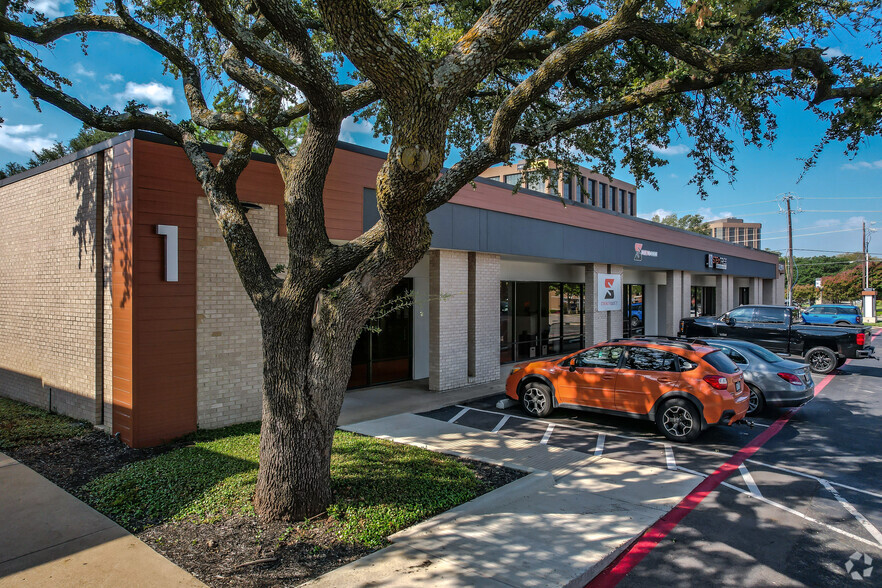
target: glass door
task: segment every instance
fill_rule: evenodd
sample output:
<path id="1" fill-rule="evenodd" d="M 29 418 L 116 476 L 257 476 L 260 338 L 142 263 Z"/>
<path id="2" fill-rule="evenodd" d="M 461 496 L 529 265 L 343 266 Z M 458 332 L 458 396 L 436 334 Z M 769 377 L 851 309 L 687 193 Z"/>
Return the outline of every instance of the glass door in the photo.
<path id="1" fill-rule="evenodd" d="M 644 285 L 638 284 L 623 284 L 623 299 L 625 303 L 623 310 L 623 330 L 624 338 L 645 335 L 644 318 Z"/>

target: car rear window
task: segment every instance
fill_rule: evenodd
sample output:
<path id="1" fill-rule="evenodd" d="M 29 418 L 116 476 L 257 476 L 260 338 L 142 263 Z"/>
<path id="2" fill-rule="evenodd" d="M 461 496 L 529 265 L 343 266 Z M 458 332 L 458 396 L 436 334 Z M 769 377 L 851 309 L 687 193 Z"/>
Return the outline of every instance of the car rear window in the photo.
<path id="1" fill-rule="evenodd" d="M 777 363 L 783 361 L 783 358 L 760 346 L 752 343 L 745 342 L 741 344 L 759 357 L 769 363 Z"/>
<path id="2" fill-rule="evenodd" d="M 721 351 L 714 351 L 702 357 L 702 359 L 720 372 L 729 374 L 737 372 L 739 369 L 734 362 Z"/>

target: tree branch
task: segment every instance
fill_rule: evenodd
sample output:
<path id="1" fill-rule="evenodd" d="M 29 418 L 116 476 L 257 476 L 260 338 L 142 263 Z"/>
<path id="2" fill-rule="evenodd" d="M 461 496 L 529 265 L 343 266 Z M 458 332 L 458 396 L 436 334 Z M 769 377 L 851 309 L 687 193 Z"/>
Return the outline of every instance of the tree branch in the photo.
<path id="1" fill-rule="evenodd" d="M 374 83 L 383 97 L 397 110 L 406 110 L 413 104 L 412 97 L 418 93 L 423 94 L 431 81 L 429 65 L 417 51 L 397 35 L 390 31 L 371 5 L 367 0 L 318 0 L 317 4 L 327 28 L 348 58 L 369 79 Z M 403 87 L 410 90 L 402 92 Z"/>
<path id="2" fill-rule="evenodd" d="M 528 26 L 548 4 L 547 0 L 496 0 L 481 16 L 469 30 L 456 43 L 435 69 L 433 77 L 433 86 L 442 90 L 449 90 L 447 100 L 455 106 L 464 96 L 493 69 Z"/>
<path id="3" fill-rule="evenodd" d="M 628 26 L 635 18 L 644 0 L 626 0 L 616 14 L 605 22 L 587 31 L 572 41 L 552 52 L 535 71 L 512 91 L 497 111 L 493 121 L 488 143 L 491 150 L 500 156 L 507 154 L 511 144 L 511 133 L 520 117 L 529 106 L 589 55 L 605 46 L 629 35 Z"/>

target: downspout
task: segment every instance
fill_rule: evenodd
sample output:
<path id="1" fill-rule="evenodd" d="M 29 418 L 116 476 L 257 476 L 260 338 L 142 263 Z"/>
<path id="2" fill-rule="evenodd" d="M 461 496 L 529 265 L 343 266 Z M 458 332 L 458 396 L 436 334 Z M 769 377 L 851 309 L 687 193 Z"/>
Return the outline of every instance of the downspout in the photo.
<path id="1" fill-rule="evenodd" d="M 95 371 L 96 425 L 104 425 L 104 339 L 105 275 L 104 243 L 105 237 L 105 204 L 104 200 L 105 186 L 105 150 L 96 152 L 95 217 L 95 228 L 93 234 L 93 247 L 95 262 Z"/>

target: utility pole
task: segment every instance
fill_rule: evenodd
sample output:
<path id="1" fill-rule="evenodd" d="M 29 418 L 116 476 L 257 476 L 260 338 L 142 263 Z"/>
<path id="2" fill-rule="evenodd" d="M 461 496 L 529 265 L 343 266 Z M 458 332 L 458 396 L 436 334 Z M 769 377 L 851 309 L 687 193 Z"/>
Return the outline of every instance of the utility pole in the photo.
<path id="1" fill-rule="evenodd" d="M 862 236 L 863 252 L 865 260 L 865 266 L 864 277 L 863 290 L 869 290 L 869 268 L 868 249 L 867 232 L 866 221 L 862 221 Z"/>
<path id="2" fill-rule="evenodd" d="M 788 280 L 787 303 L 788 306 L 792 305 L 793 278 L 794 262 L 793 256 L 792 225 L 792 220 L 791 203 L 792 195 L 788 194 L 785 197 L 787 219 L 788 239 L 788 257 L 789 261 L 788 266 Z"/>
<path id="3" fill-rule="evenodd" d="M 787 261 L 787 269 L 786 278 L 787 284 L 786 303 L 788 306 L 792 305 L 792 296 L 794 276 L 794 269 L 792 223 L 792 215 L 802 211 L 798 208 L 794 211 L 791 207 L 791 202 L 798 197 L 789 192 L 780 195 L 784 205 L 782 210 L 779 202 L 779 210 L 787 215 L 788 248 Z"/>

